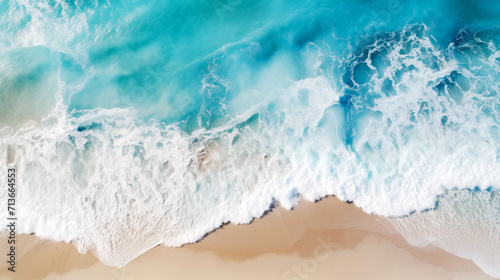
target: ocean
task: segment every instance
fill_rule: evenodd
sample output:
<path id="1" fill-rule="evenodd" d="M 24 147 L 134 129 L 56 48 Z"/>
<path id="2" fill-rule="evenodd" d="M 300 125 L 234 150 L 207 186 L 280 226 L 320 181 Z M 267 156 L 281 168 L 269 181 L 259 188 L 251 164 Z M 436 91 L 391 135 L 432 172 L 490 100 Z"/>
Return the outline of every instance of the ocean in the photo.
<path id="1" fill-rule="evenodd" d="M 90 250 L 105 264 L 121 267 L 159 243 L 172 247 L 195 242 L 226 222 L 246 224 L 278 204 L 290 210 L 304 200 L 314 201 L 331 194 L 362 207 L 364 211 L 389 217 L 411 244 L 418 246 L 433 244 L 478 264 L 486 273 L 500 278 L 500 51 L 500 5 L 495 1 L 362 1 L 258 1 L 231 0 L 141 1 L 46 1 L 8 0 L 0 2 L 0 159 L 0 172 L 16 168 L 18 232 L 75 244 L 81 253 Z M 7 201 L 8 190 L 1 185 L 0 201 Z M 0 211 L 0 220 L 7 220 L 7 211 Z"/>

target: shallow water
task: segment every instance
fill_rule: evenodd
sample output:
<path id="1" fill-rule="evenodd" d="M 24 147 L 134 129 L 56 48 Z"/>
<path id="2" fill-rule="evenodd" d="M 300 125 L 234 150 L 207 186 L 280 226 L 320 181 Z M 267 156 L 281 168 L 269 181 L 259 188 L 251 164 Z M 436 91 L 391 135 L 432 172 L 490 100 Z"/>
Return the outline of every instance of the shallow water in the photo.
<path id="1" fill-rule="evenodd" d="M 52 239 L 74 242 L 81 252 L 91 249 L 106 264 L 121 266 L 160 242 L 172 247 L 195 241 L 224 222 L 247 223 L 278 202 L 288 209 L 298 204 L 301 197 L 311 201 L 332 194 L 355 203 L 368 212 L 397 218 L 441 205 L 437 198 L 449 190 L 475 189 L 485 197 L 500 188 L 500 99 L 500 51 L 499 6 L 493 1 L 301 1 L 216 1 L 137 1 L 121 2 L 5 1 L 0 4 L 0 154 L 18 169 L 19 231 Z M 474 260 L 484 259 L 488 252 L 454 243 L 445 249 Z M 495 215 L 480 215 L 489 225 L 489 236 L 499 236 L 498 221 Z M 498 265 L 479 263 L 491 275 L 500 276 Z M 500 211 L 499 207 L 481 208 L 490 202 L 486 200 L 471 211 Z M 434 236 L 435 228 L 429 227 L 423 240 Z M 492 243 L 488 238 L 478 238 L 483 245 Z M 438 244 L 449 244 L 443 234 Z M 439 222 L 442 217 L 436 213 L 432 219 Z M 6 199 L 7 193 L 3 187 L 0 196 Z M 2 169 L 12 166 L 2 161 Z"/>

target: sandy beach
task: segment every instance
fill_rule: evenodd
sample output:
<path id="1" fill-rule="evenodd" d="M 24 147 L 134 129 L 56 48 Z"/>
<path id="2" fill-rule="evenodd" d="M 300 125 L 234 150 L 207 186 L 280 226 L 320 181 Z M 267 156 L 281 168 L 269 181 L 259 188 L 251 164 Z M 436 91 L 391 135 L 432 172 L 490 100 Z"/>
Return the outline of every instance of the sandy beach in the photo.
<path id="1" fill-rule="evenodd" d="M 155 247 L 121 269 L 104 265 L 90 253 L 80 255 L 73 245 L 42 240 L 33 235 L 18 235 L 18 260 L 16 273 L 9 272 L 4 265 L 0 272 L 0 279 L 107 279 L 122 280 L 145 279 L 361 279 L 493 279 L 484 273 L 471 261 L 459 258 L 436 247 L 416 248 L 409 245 L 386 218 L 367 214 L 354 205 L 343 202 L 334 197 L 329 197 L 315 203 L 304 201 L 295 209 L 291 211 L 278 207 L 265 216 L 248 225 L 229 224 L 211 233 L 198 243 L 186 245 L 180 248 Z M 6 256 L 6 242 L 2 242 L 2 255 Z"/>

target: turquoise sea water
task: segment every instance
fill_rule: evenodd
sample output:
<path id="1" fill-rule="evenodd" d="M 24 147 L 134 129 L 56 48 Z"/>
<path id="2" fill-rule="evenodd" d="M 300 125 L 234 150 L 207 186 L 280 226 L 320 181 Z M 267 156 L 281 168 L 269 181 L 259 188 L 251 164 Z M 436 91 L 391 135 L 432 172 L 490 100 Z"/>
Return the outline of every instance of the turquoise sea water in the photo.
<path id="1" fill-rule="evenodd" d="M 494 1 L 252 1 L 236 0 L 188 1 L 17 1 L 0 2 L 0 156 L 12 159 L 1 163 L 2 170 L 13 164 L 19 171 L 20 231 L 58 240 L 73 241 L 82 252 L 91 249 L 104 262 L 119 267 L 159 243 L 176 246 L 195 241 L 224 222 L 247 223 L 277 202 L 291 209 L 301 198 L 312 200 L 332 194 L 361 206 L 365 211 L 408 220 L 397 225 L 410 241 L 421 246 L 432 242 L 465 258 L 471 258 L 491 275 L 500 276 L 499 255 L 479 247 L 500 249 L 497 192 L 500 187 L 500 20 L 500 6 Z M 489 234 L 478 239 L 482 247 L 468 244 L 475 232 L 456 232 L 451 239 L 437 233 L 436 223 L 455 230 L 455 226 L 443 222 L 447 214 L 467 220 L 482 217 Z M 412 232 L 409 214 L 436 207 L 435 215 L 418 223 L 428 231 Z M 476 187 L 481 203 L 468 202 Z M 440 207 L 452 199 L 458 201 L 457 207 Z M 140 242 L 131 236 L 139 231 L 145 236 Z"/>

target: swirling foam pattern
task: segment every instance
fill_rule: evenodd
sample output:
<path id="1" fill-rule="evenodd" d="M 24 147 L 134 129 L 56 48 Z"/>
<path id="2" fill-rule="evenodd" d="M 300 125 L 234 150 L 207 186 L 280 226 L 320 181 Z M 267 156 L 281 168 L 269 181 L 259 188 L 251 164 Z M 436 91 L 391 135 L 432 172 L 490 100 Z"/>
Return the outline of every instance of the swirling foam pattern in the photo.
<path id="1" fill-rule="evenodd" d="M 240 0 L 192 1 L 16 1 L 0 2 L 0 153 L 2 170 L 15 165 L 18 173 L 19 232 L 74 243 L 82 253 L 91 249 L 105 264 L 121 266 L 158 244 L 177 246 L 196 241 L 225 222 L 248 223 L 278 201 L 287 209 L 296 206 L 301 198 L 313 201 L 329 194 L 354 202 L 368 212 L 393 217 L 401 232 L 417 246 L 432 242 L 463 257 L 475 260 L 489 275 L 500 276 L 499 262 L 484 261 L 499 249 L 498 204 L 492 198 L 500 186 L 500 47 L 499 10 L 493 1 L 347 1 L 246 1 Z M 462 202 L 451 221 L 445 214 L 458 194 Z M 462 245 L 459 241 L 473 237 L 481 246 Z M 457 233 L 450 237 L 437 224 Z M 6 188 L 0 188 L 0 198 L 6 200 Z M 467 231 L 460 230 L 460 222 L 470 226 Z M 426 230 L 415 231 L 414 224 Z M 489 214 L 464 215 L 468 212 Z"/>

